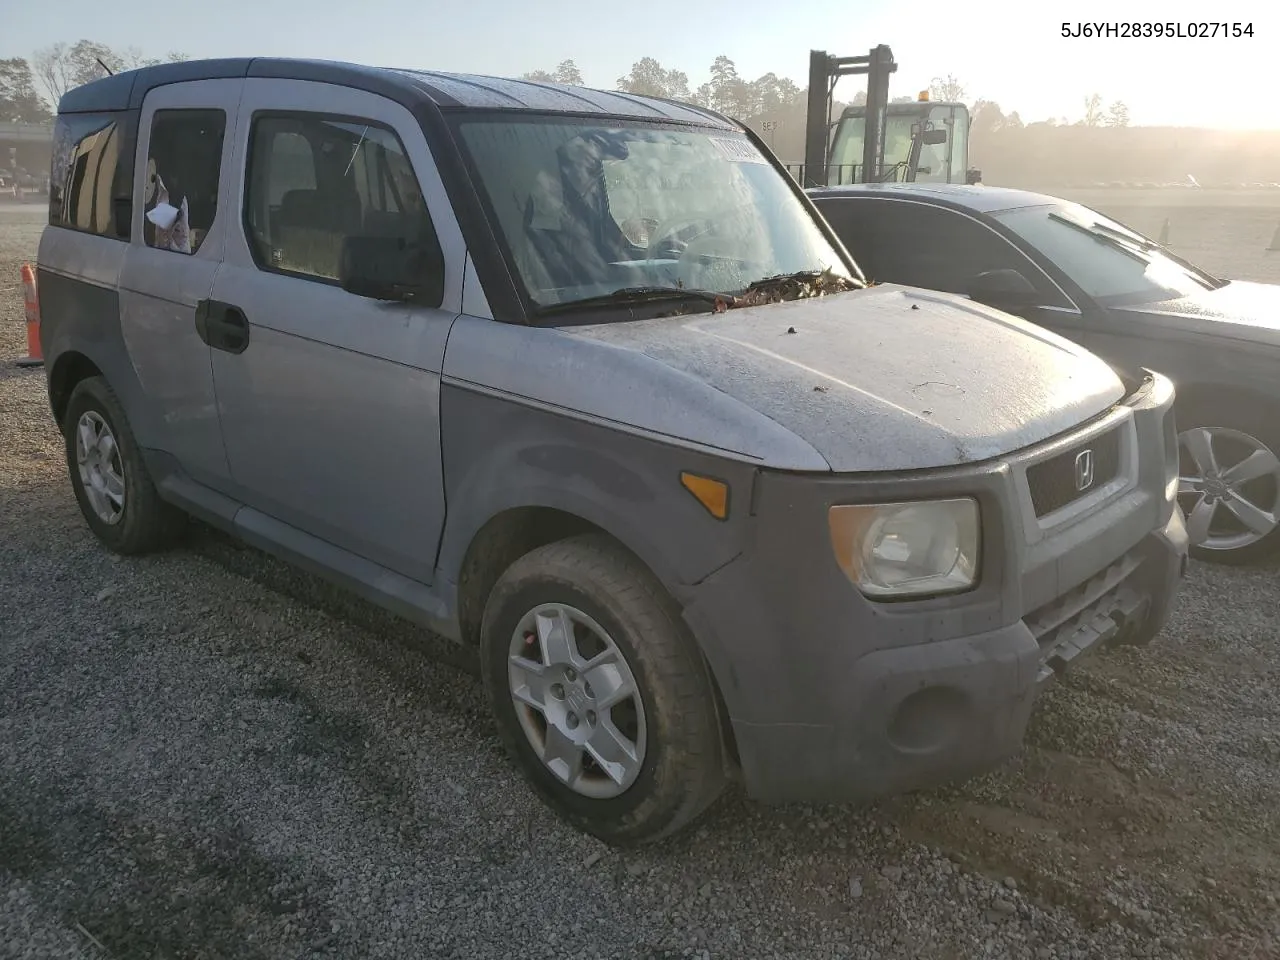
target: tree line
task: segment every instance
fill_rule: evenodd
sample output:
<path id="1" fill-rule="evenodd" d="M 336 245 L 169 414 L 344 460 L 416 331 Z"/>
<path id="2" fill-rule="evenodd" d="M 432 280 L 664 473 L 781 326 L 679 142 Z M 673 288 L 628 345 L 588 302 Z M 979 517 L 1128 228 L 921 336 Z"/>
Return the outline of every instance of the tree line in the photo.
<path id="1" fill-rule="evenodd" d="M 776 111 L 807 106 L 807 91 L 790 80 L 769 72 L 753 80 L 741 76 L 732 58 L 721 54 L 710 65 L 710 81 L 692 89 L 687 74 L 679 70 L 666 68 L 653 57 L 645 57 L 633 64 L 629 73 L 616 79 L 617 90 L 687 102 L 719 111 L 745 122 Z M 998 128 L 1023 125 L 1017 112 L 1005 115 L 996 102 L 980 98 L 971 99 L 965 85 L 953 74 L 932 79 L 928 90 L 932 100 L 965 103 L 974 115 L 974 127 Z M 1083 99 L 1084 111 L 1075 124 L 1085 126 L 1129 126 L 1129 110 L 1121 100 L 1105 106 L 1102 94 L 1094 92 Z M 521 79 L 581 86 L 586 86 L 582 73 L 573 59 L 565 59 L 553 70 L 534 70 L 521 75 Z M 865 91 L 859 91 L 849 102 L 855 105 L 865 103 Z M 1054 125 L 1071 123 L 1065 118 L 1054 118 L 1043 122 Z M 910 102 L 916 98 L 910 96 L 893 97 L 891 102 Z M 978 122 L 978 113 L 983 113 L 982 124 Z"/>
<path id="2" fill-rule="evenodd" d="M 807 90 L 771 72 L 753 79 L 742 76 L 731 58 L 722 54 L 711 63 L 709 81 L 693 88 L 686 72 L 666 67 L 650 56 L 636 61 L 628 73 L 616 79 L 617 90 L 686 102 L 717 110 L 751 126 L 766 137 L 774 151 L 787 162 L 803 159 L 805 126 L 807 122 Z M 1114 101 L 1108 106 L 1100 92 L 1082 98 L 1082 112 L 1074 121 L 1062 116 L 1026 124 L 1016 111 L 1006 113 L 996 101 L 971 97 L 965 84 L 953 74 L 933 78 L 927 90 L 933 101 L 966 103 L 972 116 L 971 142 L 976 149 L 998 131 L 1004 131 L 1003 141 L 1007 143 L 1014 132 L 1028 126 L 1129 127 L 1129 109 L 1122 101 Z M 585 86 L 583 75 L 573 59 L 565 59 L 552 70 L 534 70 L 522 75 L 520 79 Z M 838 116 L 846 106 L 865 104 L 865 91 L 857 91 L 847 102 L 833 101 L 830 120 Z M 912 102 L 915 96 L 897 96 L 892 102 Z"/>
<path id="3" fill-rule="evenodd" d="M 765 118 L 803 129 L 808 92 L 789 79 L 769 72 L 754 79 L 742 76 L 732 58 L 720 54 L 710 65 L 708 81 L 692 88 L 687 73 L 663 66 L 655 57 L 644 57 L 634 63 L 628 73 L 616 79 L 616 88 L 622 91 L 688 102 L 721 112 L 747 123 Z M 174 50 L 162 57 L 153 57 L 134 47 L 119 50 L 98 41 L 82 39 L 73 43 L 58 43 L 34 52 L 31 58 L 0 59 L 0 120 L 38 122 L 49 119 L 62 95 L 70 89 L 111 73 L 166 62 L 180 62 L 189 57 Z M 974 135 L 1024 125 L 1016 112 L 1005 114 L 996 102 L 982 99 L 970 100 L 964 84 L 951 74 L 932 80 L 929 95 L 936 100 L 966 102 L 972 110 Z M 1119 100 L 1105 108 L 1102 95 L 1094 93 L 1084 99 L 1084 113 L 1076 123 L 1087 126 L 1128 126 L 1128 108 Z M 522 75 L 522 79 L 585 86 L 584 77 L 573 59 L 566 59 L 551 70 L 534 70 Z M 859 90 L 848 103 L 865 103 L 865 93 Z M 1051 125 L 1069 122 L 1064 118 L 1044 121 Z M 899 96 L 894 101 L 911 101 L 914 97 Z M 837 101 L 833 113 L 848 105 Z"/>
<path id="4" fill-rule="evenodd" d="M 805 93 L 794 82 L 770 72 L 751 81 L 739 75 L 735 64 L 729 57 L 721 55 L 711 65 L 709 82 L 691 89 L 688 75 L 681 70 L 664 68 L 655 58 L 645 57 L 634 63 L 629 73 L 616 79 L 616 88 L 623 92 L 687 102 L 713 109 L 744 119 L 804 101 Z M 521 75 L 520 79 L 580 86 L 586 85 L 581 72 L 574 60 L 563 60 L 554 70 L 535 70 Z"/>
<path id="5" fill-rule="evenodd" d="M 639 59 L 616 82 L 616 90 L 687 102 L 725 113 L 757 129 L 785 162 L 803 159 L 808 92 L 789 79 L 770 72 L 754 78 L 742 75 L 731 58 L 720 54 L 710 64 L 708 81 L 693 87 L 686 72 L 665 66 L 652 56 Z M 1070 132 L 1077 129 L 1126 128 L 1130 123 L 1128 107 L 1121 101 L 1106 102 L 1099 92 L 1082 98 L 1082 110 L 1076 119 L 1061 117 L 1025 123 L 1016 111 L 1006 112 L 996 101 L 971 97 L 964 83 L 952 74 L 933 78 L 928 90 L 932 100 L 965 103 L 972 113 L 971 160 L 994 175 L 997 167 L 1019 180 L 1037 177 L 1059 162 L 1045 153 L 1050 142 L 1073 154 L 1072 145 L 1086 136 L 1096 159 L 1099 143 L 1092 134 Z M 31 57 L 0 60 L 0 121 L 47 122 L 65 91 L 115 72 L 165 62 L 178 62 L 189 58 L 177 50 L 157 58 L 134 48 L 117 49 L 94 40 L 82 39 L 73 43 L 58 43 L 35 52 Z M 550 70 L 534 70 L 522 75 L 522 79 L 585 86 L 585 78 L 573 59 L 566 59 Z M 1114 171 L 1115 178 L 1143 177 L 1136 155 L 1104 151 L 1127 169 Z M 847 105 L 865 103 L 865 91 L 858 91 L 846 102 L 834 101 L 830 119 L 836 118 Z M 899 96 L 895 101 L 911 101 L 913 96 Z"/>
<path id="6" fill-rule="evenodd" d="M 51 118 L 58 102 L 67 90 L 120 71 L 167 62 L 179 62 L 189 58 L 184 54 L 173 50 L 162 58 L 149 56 L 134 47 L 118 50 L 100 42 L 82 39 L 74 43 L 60 42 L 37 51 L 29 58 L 0 59 L 0 122 L 44 122 Z"/>

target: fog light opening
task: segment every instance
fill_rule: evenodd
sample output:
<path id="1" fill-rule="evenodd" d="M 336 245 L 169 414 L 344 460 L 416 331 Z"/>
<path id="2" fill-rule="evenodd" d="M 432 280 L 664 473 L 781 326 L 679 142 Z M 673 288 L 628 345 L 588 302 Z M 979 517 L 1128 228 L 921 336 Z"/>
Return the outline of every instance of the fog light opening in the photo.
<path id="1" fill-rule="evenodd" d="M 943 749 L 964 733 L 968 725 L 966 721 L 971 711 L 967 696 L 956 688 L 945 686 L 930 686 L 912 693 L 899 703 L 889 723 L 887 735 L 892 745 L 900 751 L 914 753 L 931 753 Z"/>

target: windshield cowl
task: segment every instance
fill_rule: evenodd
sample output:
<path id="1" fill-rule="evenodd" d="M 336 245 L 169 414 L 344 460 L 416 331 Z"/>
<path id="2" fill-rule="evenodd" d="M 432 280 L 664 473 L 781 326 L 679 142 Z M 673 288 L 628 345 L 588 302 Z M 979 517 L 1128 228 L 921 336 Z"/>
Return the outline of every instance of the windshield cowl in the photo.
<path id="1" fill-rule="evenodd" d="M 770 277 L 752 283 L 742 295 L 732 299 L 731 307 L 746 307 L 804 299 L 865 288 L 866 284 L 828 269 L 818 271 L 801 271 L 793 274 Z"/>
<path id="2" fill-rule="evenodd" d="M 706 310 L 719 313 L 732 309 L 758 306 L 824 296 L 830 294 L 865 288 L 865 283 L 829 270 L 813 270 L 766 278 L 752 283 L 746 290 L 738 294 L 680 287 L 646 287 L 622 288 L 605 295 L 566 301 L 559 304 L 540 306 L 539 314 L 554 315 L 571 311 L 618 306 L 630 308 L 638 305 L 672 300 L 683 301 L 681 308 L 663 315 L 671 316 L 686 314 L 691 301 Z"/>

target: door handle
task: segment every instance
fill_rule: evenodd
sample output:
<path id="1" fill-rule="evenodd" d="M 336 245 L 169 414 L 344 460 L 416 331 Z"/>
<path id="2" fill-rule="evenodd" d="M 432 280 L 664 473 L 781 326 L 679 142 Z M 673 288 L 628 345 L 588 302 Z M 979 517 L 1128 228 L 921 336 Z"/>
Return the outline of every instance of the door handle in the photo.
<path id="1" fill-rule="evenodd" d="M 195 325 L 200 339 L 212 348 L 235 354 L 243 353 L 249 344 L 250 328 L 247 318 L 240 308 L 224 302 L 206 299 L 196 304 Z"/>

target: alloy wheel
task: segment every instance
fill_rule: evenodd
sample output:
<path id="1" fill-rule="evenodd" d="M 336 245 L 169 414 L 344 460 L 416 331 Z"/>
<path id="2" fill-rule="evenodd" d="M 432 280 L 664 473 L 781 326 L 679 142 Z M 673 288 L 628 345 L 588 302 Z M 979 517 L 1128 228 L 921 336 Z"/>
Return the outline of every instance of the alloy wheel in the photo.
<path id="1" fill-rule="evenodd" d="M 1188 535 L 1193 546 L 1212 551 L 1231 551 L 1249 547 L 1272 533 L 1280 523 L 1280 459 L 1265 443 L 1242 431 L 1218 427 L 1194 427 L 1179 434 L 1180 471 L 1178 490 L 1179 501 L 1187 520 Z"/>

